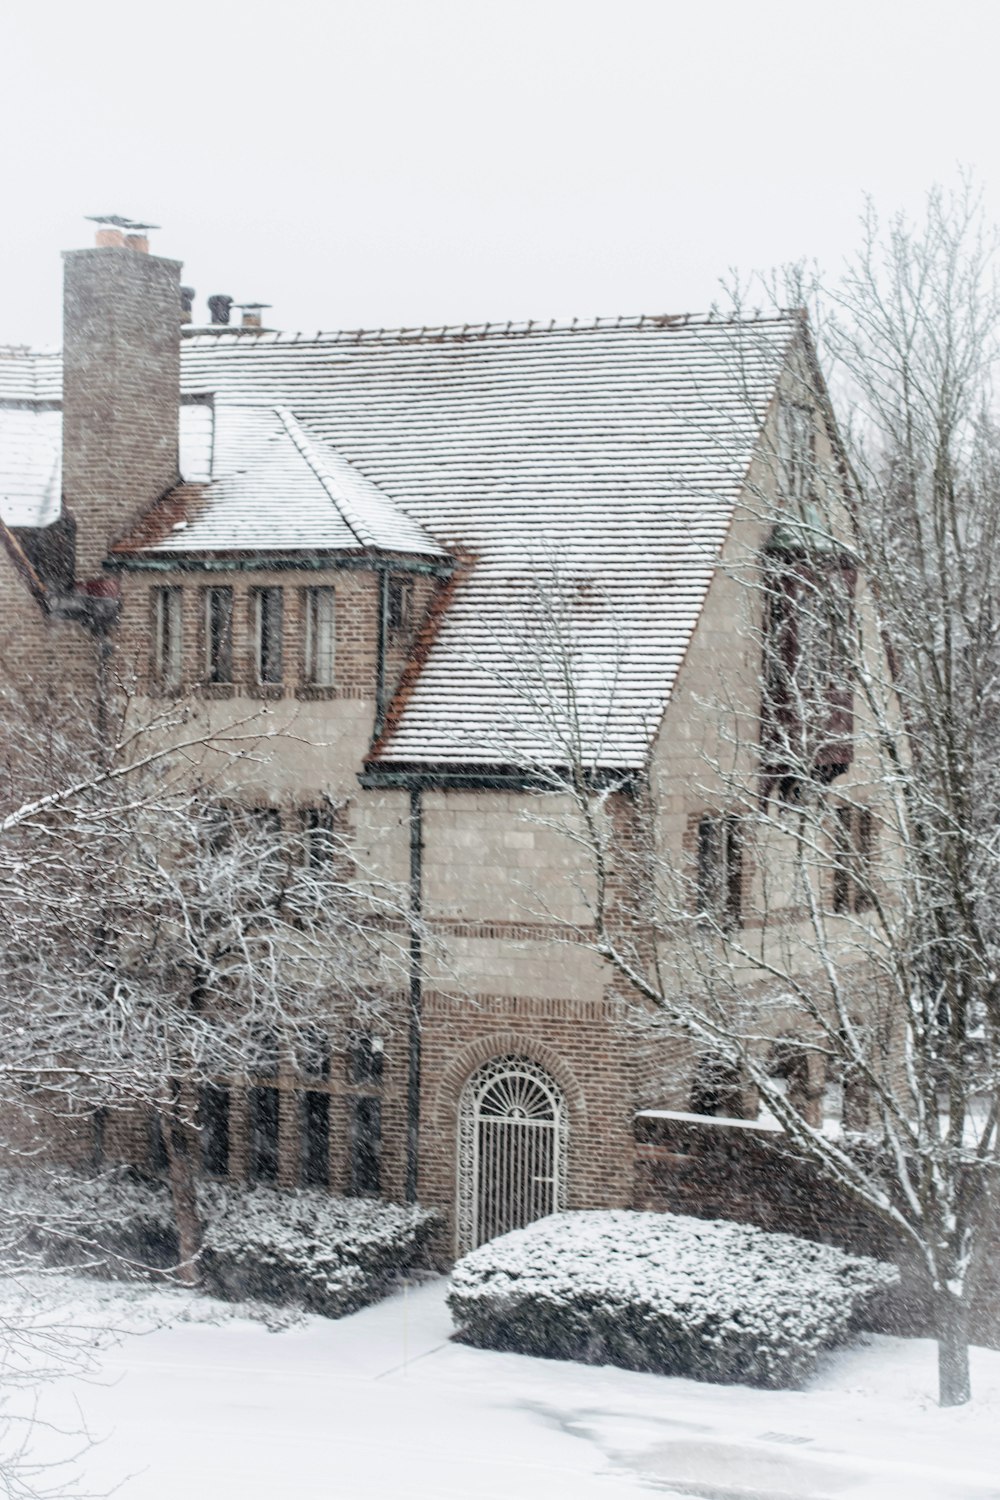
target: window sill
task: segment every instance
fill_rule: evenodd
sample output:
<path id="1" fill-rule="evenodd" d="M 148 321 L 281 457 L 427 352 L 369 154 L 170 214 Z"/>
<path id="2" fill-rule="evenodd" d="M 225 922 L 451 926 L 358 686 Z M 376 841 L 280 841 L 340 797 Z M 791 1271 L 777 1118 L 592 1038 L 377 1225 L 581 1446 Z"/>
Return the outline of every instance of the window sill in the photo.
<path id="1" fill-rule="evenodd" d="M 326 701 L 331 700 L 337 696 L 337 688 L 333 685 L 299 684 L 295 690 L 295 696 L 299 699 L 305 701 Z"/>

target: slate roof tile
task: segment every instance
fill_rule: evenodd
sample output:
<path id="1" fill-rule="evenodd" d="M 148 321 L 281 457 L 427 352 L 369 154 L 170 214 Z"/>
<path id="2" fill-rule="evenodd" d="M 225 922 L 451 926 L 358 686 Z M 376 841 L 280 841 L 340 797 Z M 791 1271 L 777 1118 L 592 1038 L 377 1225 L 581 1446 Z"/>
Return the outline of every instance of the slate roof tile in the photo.
<path id="1" fill-rule="evenodd" d="M 301 548 L 319 546 L 317 526 L 343 524 L 343 546 L 370 545 L 380 526 L 383 544 L 474 555 L 475 563 L 458 577 L 418 676 L 411 674 L 377 752 L 381 763 L 459 765 L 563 758 L 567 734 L 579 727 L 585 755 L 599 765 L 641 767 L 696 622 L 779 375 L 799 325 L 795 314 L 745 323 L 707 319 L 641 319 L 579 324 L 301 336 L 202 334 L 184 340 L 182 386 L 190 395 L 213 393 L 218 475 L 209 502 L 177 540 L 154 544 L 171 550 L 210 549 L 222 533 L 245 549 L 270 548 L 286 526 L 279 498 L 290 485 Z M 573 705 L 561 697 L 561 657 L 573 660 Z"/>

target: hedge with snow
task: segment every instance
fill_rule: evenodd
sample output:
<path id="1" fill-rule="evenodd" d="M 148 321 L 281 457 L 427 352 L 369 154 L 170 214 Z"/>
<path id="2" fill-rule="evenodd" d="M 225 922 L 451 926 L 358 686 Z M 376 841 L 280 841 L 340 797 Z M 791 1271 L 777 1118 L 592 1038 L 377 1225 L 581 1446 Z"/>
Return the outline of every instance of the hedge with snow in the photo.
<path id="1" fill-rule="evenodd" d="M 421 1259 L 438 1217 L 418 1207 L 396 1205 L 369 1199 L 342 1199 L 319 1190 L 286 1190 L 198 1184 L 199 1209 L 206 1229 L 201 1264 L 205 1290 L 231 1300 L 256 1299 L 280 1304 L 293 1301 L 329 1317 L 339 1317 L 381 1297 L 395 1274 L 406 1271 Z M 50 1262 L 87 1266 L 116 1275 L 137 1275 L 169 1271 L 176 1263 L 179 1251 L 167 1190 L 121 1169 L 92 1178 L 64 1172 L 45 1174 L 0 1173 L 0 1188 L 9 1222 L 23 1225 L 23 1240 Z"/>
<path id="2" fill-rule="evenodd" d="M 874 1298 L 898 1282 L 897 1267 L 812 1242 L 731 1222 L 625 1210 L 560 1213 L 503 1236 L 470 1253 L 456 1264 L 448 1301 L 462 1337 L 477 1346 L 728 1383 L 735 1382 L 779 1388 L 798 1384 L 813 1371 L 821 1351 L 843 1339 Z"/>

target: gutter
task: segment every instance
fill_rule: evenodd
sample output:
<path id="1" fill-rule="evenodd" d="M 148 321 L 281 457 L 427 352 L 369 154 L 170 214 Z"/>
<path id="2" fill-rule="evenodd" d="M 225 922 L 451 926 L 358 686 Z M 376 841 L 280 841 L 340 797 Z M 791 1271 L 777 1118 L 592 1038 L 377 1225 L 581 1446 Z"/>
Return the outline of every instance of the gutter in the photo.
<path id="1" fill-rule="evenodd" d="M 386 657 L 388 626 L 389 580 L 389 568 L 383 564 L 379 569 L 378 582 L 377 634 L 376 645 L 376 705 L 374 729 L 372 740 L 377 741 L 381 734 L 384 726 L 387 703 L 386 684 Z"/>
<path id="2" fill-rule="evenodd" d="M 256 554 L 251 556 L 213 557 L 185 554 L 168 557 L 111 555 L 104 559 L 103 566 L 107 571 L 150 572 L 228 572 L 295 571 L 370 570 L 376 565 L 370 555 L 328 556 L 306 553 L 297 556 Z M 435 563 L 401 558 L 382 564 L 394 572 L 424 575 L 446 578 L 454 571 L 452 562 Z"/>
<path id="3" fill-rule="evenodd" d="M 430 766 L 424 767 L 394 767 L 368 763 L 359 775 L 359 783 L 365 790 L 408 790 L 412 795 L 424 791 L 441 791 L 466 789 L 511 792 L 562 792 L 570 780 L 569 772 L 562 768 L 523 770 L 507 766 L 455 767 Z M 636 769 L 599 768 L 588 773 L 587 781 L 594 790 L 615 787 L 624 792 L 633 792 L 644 774 Z"/>

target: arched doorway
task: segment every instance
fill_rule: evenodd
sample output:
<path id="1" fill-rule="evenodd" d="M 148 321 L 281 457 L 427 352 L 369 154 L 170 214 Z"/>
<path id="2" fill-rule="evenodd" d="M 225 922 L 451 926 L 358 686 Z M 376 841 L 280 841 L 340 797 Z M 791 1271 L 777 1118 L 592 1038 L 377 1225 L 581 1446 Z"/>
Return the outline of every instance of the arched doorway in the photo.
<path id="1" fill-rule="evenodd" d="M 458 1204 L 458 1246 L 460 1253 L 562 1208 L 565 1202 L 567 1116 L 562 1092 L 548 1073 L 526 1058 L 509 1055 L 492 1059 L 470 1078 L 462 1093 L 459 1115 Z"/>

